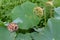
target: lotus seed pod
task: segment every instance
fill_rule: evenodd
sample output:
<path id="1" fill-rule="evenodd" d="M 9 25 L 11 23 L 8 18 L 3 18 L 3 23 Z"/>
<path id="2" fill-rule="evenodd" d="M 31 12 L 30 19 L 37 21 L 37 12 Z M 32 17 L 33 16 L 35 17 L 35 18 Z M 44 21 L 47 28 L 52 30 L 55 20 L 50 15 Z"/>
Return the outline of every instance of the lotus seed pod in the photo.
<path id="1" fill-rule="evenodd" d="M 9 23 L 7 27 L 8 29 L 8 30 L 12 32 L 18 30 L 18 25 L 15 23 L 10 23 L 10 25 Z"/>
<path id="2" fill-rule="evenodd" d="M 53 2 L 52 1 L 48 1 L 47 3 L 46 1 L 46 5 L 48 5 L 53 6 Z"/>
<path id="3" fill-rule="evenodd" d="M 43 15 L 43 9 L 40 7 L 35 7 L 34 10 L 34 12 L 37 16 L 42 17 Z"/>

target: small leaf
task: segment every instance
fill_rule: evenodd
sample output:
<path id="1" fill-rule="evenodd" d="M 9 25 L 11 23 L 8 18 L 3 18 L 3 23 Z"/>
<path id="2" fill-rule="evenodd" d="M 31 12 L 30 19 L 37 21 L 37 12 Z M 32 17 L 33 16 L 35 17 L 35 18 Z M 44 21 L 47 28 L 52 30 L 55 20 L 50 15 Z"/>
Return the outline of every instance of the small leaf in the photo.
<path id="1" fill-rule="evenodd" d="M 56 8 L 53 10 L 57 13 L 54 13 L 55 17 L 60 17 L 60 7 Z"/>
<path id="2" fill-rule="evenodd" d="M 0 40 L 14 40 L 16 35 L 16 33 L 14 31 L 13 33 L 9 32 L 6 28 L 0 27 Z"/>
<path id="3" fill-rule="evenodd" d="M 21 33 L 17 35 L 16 40 L 32 40 L 32 38 L 31 38 L 29 33 L 25 34 L 21 34 Z"/>
<path id="4" fill-rule="evenodd" d="M 52 40 L 53 38 L 53 36 L 49 28 L 47 26 L 46 28 L 42 28 L 42 30 L 40 31 L 35 32 L 31 33 L 32 38 L 35 40 Z M 40 30 L 40 29 L 39 28 L 39 30 Z M 37 32 L 38 32 L 38 33 L 37 34 Z"/>

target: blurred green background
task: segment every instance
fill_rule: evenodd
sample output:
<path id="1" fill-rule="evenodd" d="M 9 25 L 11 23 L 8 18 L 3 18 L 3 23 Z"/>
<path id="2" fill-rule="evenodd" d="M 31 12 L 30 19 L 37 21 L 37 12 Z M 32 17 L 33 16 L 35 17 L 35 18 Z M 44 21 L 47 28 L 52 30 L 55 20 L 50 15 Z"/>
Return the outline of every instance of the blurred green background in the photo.
<path id="1" fill-rule="evenodd" d="M 45 2 L 50 1 L 48 0 L 0 0 L 0 20 L 5 21 L 12 21 L 10 20 L 11 18 L 9 16 L 11 11 L 12 11 L 13 8 L 19 5 L 20 5 L 25 2 L 28 1 L 32 2 L 37 4 L 38 6 L 43 7 Z M 52 0 L 54 3 L 55 8 L 56 7 L 60 6 L 60 0 Z"/>

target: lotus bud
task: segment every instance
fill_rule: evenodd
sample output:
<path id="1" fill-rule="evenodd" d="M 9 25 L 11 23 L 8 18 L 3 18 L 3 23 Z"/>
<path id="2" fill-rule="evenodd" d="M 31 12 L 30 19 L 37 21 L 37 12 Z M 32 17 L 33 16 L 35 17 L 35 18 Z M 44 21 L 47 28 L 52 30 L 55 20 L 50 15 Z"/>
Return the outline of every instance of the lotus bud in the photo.
<path id="1" fill-rule="evenodd" d="M 52 1 L 48 1 L 47 3 L 46 1 L 46 5 L 48 5 L 53 6 L 53 2 Z"/>
<path id="2" fill-rule="evenodd" d="M 43 15 L 43 9 L 40 7 L 35 7 L 34 10 L 34 12 L 37 16 L 42 17 Z"/>
<path id="3" fill-rule="evenodd" d="M 7 27 L 8 29 L 8 30 L 12 32 L 18 30 L 18 25 L 15 23 L 10 23 L 10 25 L 9 23 Z"/>

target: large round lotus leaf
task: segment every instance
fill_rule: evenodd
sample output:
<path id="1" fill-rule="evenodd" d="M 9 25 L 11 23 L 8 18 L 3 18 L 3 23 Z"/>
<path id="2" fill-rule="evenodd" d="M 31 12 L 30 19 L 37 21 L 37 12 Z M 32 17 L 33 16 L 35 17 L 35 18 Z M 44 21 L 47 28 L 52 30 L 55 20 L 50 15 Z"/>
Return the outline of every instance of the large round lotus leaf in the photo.
<path id="1" fill-rule="evenodd" d="M 0 40 L 14 40 L 15 39 L 16 33 L 15 32 L 11 32 L 6 29 L 7 28 L 0 27 Z"/>
<path id="2" fill-rule="evenodd" d="M 60 17 L 59 19 L 55 18 L 52 18 L 48 20 L 48 26 L 50 27 L 51 31 L 52 32 L 55 39 L 56 40 L 60 40 L 60 30 L 59 32 L 60 28 Z"/>
<path id="3" fill-rule="evenodd" d="M 33 13 L 34 6 L 35 8 L 36 6 L 36 5 L 28 1 L 24 3 L 23 4 L 16 7 L 12 10 L 12 15 L 11 16 L 13 20 L 17 19 L 18 18 L 20 19 L 19 28 L 23 29 L 27 29 L 32 28 L 32 27 L 37 25 L 39 22 L 39 18 L 40 17 L 36 16 L 37 15 Z M 17 21 L 18 21 L 19 20 L 17 20 Z"/>

